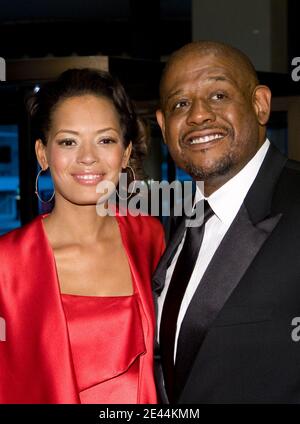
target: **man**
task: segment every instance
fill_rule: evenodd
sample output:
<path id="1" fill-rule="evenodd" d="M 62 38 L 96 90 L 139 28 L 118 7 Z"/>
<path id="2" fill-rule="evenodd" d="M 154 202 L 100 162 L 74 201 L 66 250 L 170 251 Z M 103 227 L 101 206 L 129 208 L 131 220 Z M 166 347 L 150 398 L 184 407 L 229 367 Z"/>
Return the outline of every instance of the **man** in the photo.
<path id="1" fill-rule="evenodd" d="M 161 83 L 161 108 L 157 113 L 157 118 L 170 153 L 176 164 L 198 181 L 204 181 L 204 189 L 197 188 L 195 203 L 204 200 L 207 214 L 198 236 L 186 227 L 184 218 L 178 223 L 154 276 L 154 288 L 158 309 L 158 336 L 161 352 L 157 367 L 158 385 L 162 401 L 183 403 L 241 403 L 300 402 L 300 343 L 293 335 L 295 317 L 300 316 L 300 175 L 298 164 L 288 160 L 272 146 L 266 136 L 266 124 L 269 118 L 271 95 L 268 87 L 259 85 L 253 65 L 242 52 L 225 44 L 214 42 L 196 42 L 185 46 L 172 55 L 163 73 Z"/>

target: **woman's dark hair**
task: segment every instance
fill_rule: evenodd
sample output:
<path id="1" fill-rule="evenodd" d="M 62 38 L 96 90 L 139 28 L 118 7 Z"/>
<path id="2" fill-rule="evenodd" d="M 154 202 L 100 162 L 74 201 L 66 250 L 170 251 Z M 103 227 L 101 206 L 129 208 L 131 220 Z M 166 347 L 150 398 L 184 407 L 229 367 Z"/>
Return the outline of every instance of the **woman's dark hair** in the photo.
<path id="1" fill-rule="evenodd" d="M 88 94 L 106 98 L 112 102 L 118 113 L 123 134 L 124 145 L 125 149 L 132 141 L 132 151 L 129 163 L 133 168 L 138 180 L 144 177 L 142 163 L 147 153 L 149 137 L 146 126 L 136 114 L 132 102 L 126 93 L 124 88 L 119 81 L 107 72 L 89 68 L 82 69 L 70 69 L 62 73 L 56 80 L 48 82 L 42 85 L 38 92 L 29 97 L 27 101 L 27 105 L 31 120 L 32 133 L 35 140 L 41 139 L 45 146 L 47 143 L 48 133 L 50 129 L 53 113 L 57 106 L 63 101 L 69 98 Z"/>

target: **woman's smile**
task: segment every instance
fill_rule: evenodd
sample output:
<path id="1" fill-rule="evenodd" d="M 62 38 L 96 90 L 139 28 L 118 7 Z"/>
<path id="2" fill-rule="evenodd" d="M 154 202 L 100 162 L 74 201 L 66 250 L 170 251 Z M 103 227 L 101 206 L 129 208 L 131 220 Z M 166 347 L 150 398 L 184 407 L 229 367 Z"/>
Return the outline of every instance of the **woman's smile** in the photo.
<path id="1" fill-rule="evenodd" d="M 94 173 L 75 173 L 71 174 L 75 181 L 80 184 L 83 185 L 88 185 L 88 186 L 92 185 L 96 185 L 105 178 L 105 174 L 101 173 L 96 173 L 92 172 Z"/>

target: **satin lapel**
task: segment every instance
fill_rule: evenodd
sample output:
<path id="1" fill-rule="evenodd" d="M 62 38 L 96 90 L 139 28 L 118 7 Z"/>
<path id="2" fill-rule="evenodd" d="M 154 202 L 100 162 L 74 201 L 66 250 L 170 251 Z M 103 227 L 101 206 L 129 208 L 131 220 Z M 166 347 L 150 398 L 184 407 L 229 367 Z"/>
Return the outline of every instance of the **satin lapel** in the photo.
<path id="1" fill-rule="evenodd" d="M 262 221 L 256 226 L 252 224 L 245 206 L 243 205 L 234 221 L 217 250 L 204 275 L 196 291 L 187 311 L 181 327 L 178 342 L 176 365 L 176 375 L 179 388 L 183 388 L 196 355 L 201 346 L 207 330 L 211 325 L 229 297 L 238 284 L 256 255 L 279 221 L 281 216 L 280 214 Z M 238 241 L 238 252 L 237 249 L 237 239 Z"/>
<path id="2" fill-rule="evenodd" d="M 146 352 L 140 357 L 139 376 L 139 380 L 138 403 L 156 403 L 156 391 L 153 378 L 153 347 L 155 318 L 154 309 L 152 304 L 151 277 L 152 272 L 151 265 L 153 258 L 153 253 L 150 249 L 150 243 L 139 243 L 139 240 L 150 240 L 151 227 L 147 225 L 138 217 L 122 216 L 117 212 L 116 217 L 119 227 L 123 245 L 126 252 L 132 276 L 134 292 L 139 294 L 138 299 L 140 306 L 141 318 L 143 329 Z"/>
<path id="3" fill-rule="evenodd" d="M 44 358 L 49 380 L 48 383 L 51 388 L 49 397 L 51 403 L 80 403 L 71 350 L 68 328 L 62 302 L 55 260 L 53 252 L 45 233 L 42 222 L 42 217 L 38 217 L 37 240 L 38 248 L 43 254 L 43 258 L 36 266 L 42 267 L 39 271 L 43 268 L 42 277 L 39 286 L 41 291 L 39 299 L 39 309 L 44 310 L 43 325 L 44 329 L 40 336 L 42 347 L 47 354 Z M 35 273 L 39 274 L 36 268 Z M 50 396 L 53 396 L 51 400 Z M 52 386 L 50 385 L 51 380 Z"/>
<path id="4" fill-rule="evenodd" d="M 147 261 L 145 261 L 145 257 L 147 257 L 147 252 L 141 248 L 141 246 L 137 241 L 140 236 L 143 240 L 142 228 L 135 228 L 135 221 L 131 218 L 117 215 L 116 217 L 119 227 L 124 249 L 125 249 L 132 277 L 134 292 L 139 292 L 143 307 L 148 318 L 154 313 L 149 308 L 149 302 L 147 302 L 147 297 L 149 294 L 147 281 L 143 281 L 146 276 L 150 274 Z"/>
<path id="5" fill-rule="evenodd" d="M 7 265 L 4 269 L 4 275 L 1 280 L 4 292 L 8 290 L 7 295 L 3 296 L 8 323 L 8 339 L 5 351 L 0 352 L 1 362 L 0 378 L 1 382 L 0 397 L 2 403 L 80 403 L 73 366 L 68 336 L 67 325 L 61 301 L 54 260 L 52 252 L 42 226 L 42 217 L 38 217 L 33 222 L 7 236 Z"/>

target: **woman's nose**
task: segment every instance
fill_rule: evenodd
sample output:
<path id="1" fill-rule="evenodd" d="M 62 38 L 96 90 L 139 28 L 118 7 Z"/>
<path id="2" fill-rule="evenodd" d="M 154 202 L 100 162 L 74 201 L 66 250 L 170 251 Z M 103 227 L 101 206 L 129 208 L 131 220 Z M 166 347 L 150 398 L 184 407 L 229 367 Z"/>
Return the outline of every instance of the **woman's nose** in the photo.
<path id="1" fill-rule="evenodd" d="M 91 165 L 96 162 L 98 161 L 97 155 L 96 154 L 93 148 L 93 146 L 87 145 L 83 145 L 85 146 L 81 146 L 78 153 L 77 161 L 78 163 L 82 163 L 86 165 Z"/>

